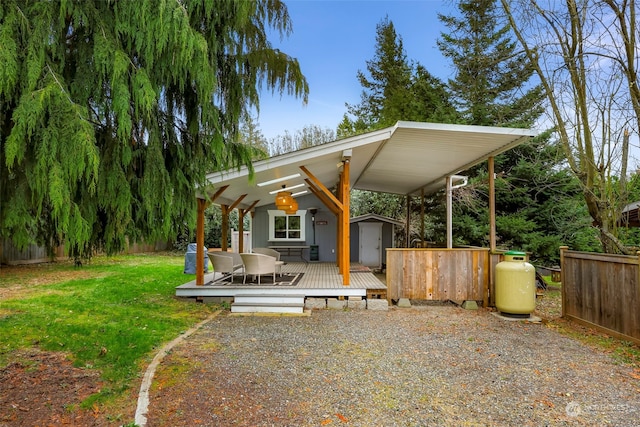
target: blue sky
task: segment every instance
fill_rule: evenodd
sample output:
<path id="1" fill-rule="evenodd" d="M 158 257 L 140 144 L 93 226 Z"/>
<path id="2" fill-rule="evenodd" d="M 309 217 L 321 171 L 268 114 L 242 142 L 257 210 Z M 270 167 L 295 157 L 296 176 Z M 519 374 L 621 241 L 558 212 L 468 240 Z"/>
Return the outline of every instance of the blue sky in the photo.
<path id="1" fill-rule="evenodd" d="M 441 56 L 435 42 L 446 29 L 437 18 L 438 13 L 449 15 L 456 11 L 451 1 L 431 0 L 290 0 L 286 2 L 293 25 L 293 33 L 283 41 L 276 37 L 271 38 L 272 45 L 299 60 L 302 71 L 308 81 L 310 89 L 308 105 L 304 106 L 301 100 L 287 95 L 272 96 L 270 92 L 264 92 L 260 102 L 259 128 L 268 140 L 288 130 L 291 134 L 309 124 L 335 129 L 346 110 L 345 103 L 358 103 L 362 89 L 356 78 L 357 70 L 366 71 L 366 61 L 374 58 L 376 27 L 387 15 L 393 23 L 397 33 L 401 36 L 408 59 L 420 62 L 433 74 L 445 81 L 451 74 L 451 64 Z"/>

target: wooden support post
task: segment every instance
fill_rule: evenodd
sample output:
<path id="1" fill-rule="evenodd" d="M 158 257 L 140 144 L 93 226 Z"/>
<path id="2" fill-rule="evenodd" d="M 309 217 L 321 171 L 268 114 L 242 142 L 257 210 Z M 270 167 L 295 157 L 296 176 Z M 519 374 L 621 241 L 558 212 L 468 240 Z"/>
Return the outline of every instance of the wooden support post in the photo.
<path id="1" fill-rule="evenodd" d="M 337 215 L 337 229 L 336 252 L 336 261 L 338 268 L 340 274 L 344 274 L 344 266 L 342 262 L 343 260 L 341 252 L 342 250 L 343 228 L 343 208 L 341 205 Z M 342 172 L 339 175 L 339 183 L 336 190 L 336 195 L 339 200 L 342 205 Z"/>
<path id="2" fill-rule="evenodd" d="M 410 195 L 406 194 L 406 209 L 407 207 L 406 214 L 406 241 L 405 245 L 406 249 L 411 247 L 410 240 L 410 218 L 411 206 Z"/>
<path id="3" fill-rule="evenodd" d="M 350 177 L 350 158 L 345 158 L 343 161 L 342 186 L 341 184 L 342 190 L 342 240 L 341 238 L 342 248 L 341 253 L 343 265 L 343 286 L 350 286 L 350 210 L 350 191 L 349 187 Z"/>
<path id="4" fill-rule="evenodd" d="M 565 267 L 564 262 L 565 252 L 570 248 L 567 246 L 560 246 L 560 254 L 561 284 L 562 282 L 561 291 L 561 309 L 562 307 L 561 316 L 564 318 L 566 314 L 565 309 L 566 311 L 566 290 L 567 286 L 564 277 L 566 265 Z"/>
<path id="5" fill-rule="evenodd" d="M 421 217 L 420 236 L 421 238 L 420 247 L 423 248 L 425 247 L 425 236 L 424 232 L 425 224 L 425 211 L 424 207 L 425 199 L 424 188 L 422 188 L 421 191 L 421 211 L 420 215 Z"/>
<path id="6" fill-rule="evenodd" d="M 489 204 L 490 226 L 490 251 L 491 253 L 495 252 L 497 248 L 496 239 L 496 216 L 495 193 L 495 179 L 494 160 L 494 156 L 488 158 L 489 191 Z"/>
<path id="7" fill-rule="evenodd" d="M 204 214 L 207 204 L 207 200 L 198 198 L 197 201 L 197 216 L 196 239 L 196 286 L 204 286 L 204 256 L 205 258 L 204 250 Z"/>
<path id="8" fill-rule="evenodd" d="M 244 253 L 244 240 L 243 236 L 244 230 L 244 218 L 246 214 L 251 212 L 251 216 L 253 219 L 253 213 L 251 211 L 260 200 L 255 200 L 247 209 L 238 208 L 239 226 L 238 225 L 239 231 L 239 245 L 238 247 L 239 253 Z"/>
<path id="9" fill-rule="evenodd" d="M 224 253 L 228 251 L 228 240 L 229 218 L 229 205 L 220 205 L 222 213 L 221 234 L 221 249 Z"/>
<path id="10" fill-rule="evenodd" d="M 238 244 L 238 253 L 244 253 L 244 240 L 243 236 L 244 232 L 244 227 L 243 220 L 244 216 L 241 208 L 237 208 L 238 214 L 238 231 L 239 235 Z"/>

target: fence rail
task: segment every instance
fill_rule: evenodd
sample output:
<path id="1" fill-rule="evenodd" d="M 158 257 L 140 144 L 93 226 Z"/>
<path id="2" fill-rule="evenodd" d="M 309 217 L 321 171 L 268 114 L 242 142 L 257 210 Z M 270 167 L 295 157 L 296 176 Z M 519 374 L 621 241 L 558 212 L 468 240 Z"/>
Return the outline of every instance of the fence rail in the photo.
<path id="1" fill-rule="evenodd" d="M 569 250 L 568 247 L 560 247 L 561 263 L 562 301 L 563 316 L 588 326 L 596 328 L 614 336 L 640 343 L 640 313 L 638 309 L 640 302 L 640 260 L 638 256 L 629 256 L 589 253 Z"/>

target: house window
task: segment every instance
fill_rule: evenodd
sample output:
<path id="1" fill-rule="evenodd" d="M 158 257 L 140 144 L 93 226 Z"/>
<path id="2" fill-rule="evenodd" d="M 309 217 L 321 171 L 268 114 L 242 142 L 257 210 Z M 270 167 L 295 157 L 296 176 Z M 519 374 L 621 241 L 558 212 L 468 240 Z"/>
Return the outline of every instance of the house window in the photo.
<path id="1" fill-rule="evenodd" d="M 288 215 L 283 210 L 269 210 L 269 241 L 288 241 L 305 242 L 305 220 L 306 210 L 299 210 L 296 214 Z"/>

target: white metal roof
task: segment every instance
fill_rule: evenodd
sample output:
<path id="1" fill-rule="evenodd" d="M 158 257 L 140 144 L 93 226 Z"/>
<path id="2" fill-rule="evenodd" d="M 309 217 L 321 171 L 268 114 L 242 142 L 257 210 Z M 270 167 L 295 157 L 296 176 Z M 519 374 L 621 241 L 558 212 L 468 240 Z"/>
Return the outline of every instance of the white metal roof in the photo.
<path id="1" fill-rule="evenodd" d="M 227 185 L 227 189 L 215 200 L 215 204 L 231 204 L 246 194 L 239 207 L 247 207 L 257 200 L 257 206 L 273 203 L 275 197 L 268 192 L 303 183 L 307 177 L 300 167 L 304 166 L 329 189 L 338 183 L 341 162 L 345 153 L 350 153 L 350 182 L 351 188 L 404 195 L 417 195 L 424 187 L 426 195 L 444 187 L 446 176 L 456 174 L 524 142 L 531 137 L 536 136 L 537 132 L 527 129 L 504 128 L 400 121 L 395 126 L 266 159 L 254 163 L 254 177 L 250 182 L 248 168 L 212 173 L 206 177 L 213 187 L 207 191 L 212 194 L 220 187 Z M 300 173 L 299 177 L 265 186 L 256 184 Z M 291 192 L 305 191 L 302 186 Z"/>

